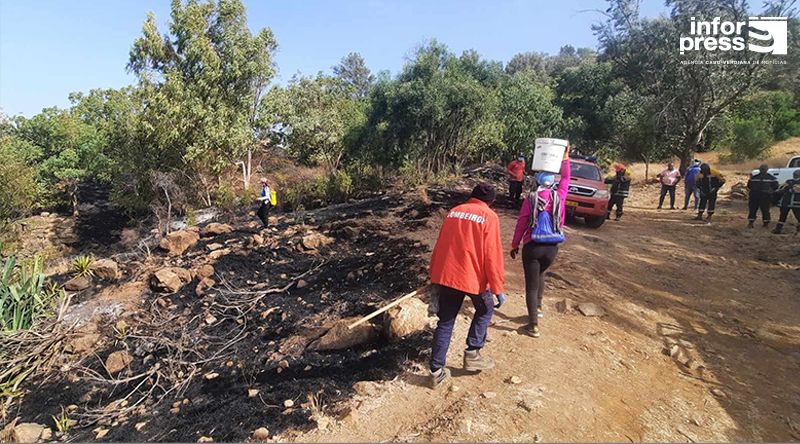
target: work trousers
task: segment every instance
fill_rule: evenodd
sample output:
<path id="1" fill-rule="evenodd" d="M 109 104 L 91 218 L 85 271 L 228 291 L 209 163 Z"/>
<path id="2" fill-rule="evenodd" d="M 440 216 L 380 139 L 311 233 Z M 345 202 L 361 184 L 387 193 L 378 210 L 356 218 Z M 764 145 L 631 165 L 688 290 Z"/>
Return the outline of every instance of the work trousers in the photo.
<path id="1" fill-rule="evenodd" d="M 494 296 L 489 292 L 485 292 L 480 295 L 467 294 L 459 290 L 437 284 L 432 287 L 438 294 L 438 322 L 434 333 L 430 366 L 430 370 L 434 372 L 444 367 L 456 319 L 464 300 L 465 296 L 470 298 L 474 307 L 475 311 L 468 333 L 466 342 L 468 349 L 473 350 L 480 349 L 485 345 L 488 327 L 491 321 L 494 310 Z"/>
<path id="2" fill-rule="evenodd" d="M 771 195 L 752 193 L 749 198 L 748 207 L 749 211 L 748 216 L 748 221 L 753 223 L 756 219 L 757 211 L 761 211 L 762 220 L 765 222 L 769 222 L 771 218 L 770 214 L 771 200 Z"/>

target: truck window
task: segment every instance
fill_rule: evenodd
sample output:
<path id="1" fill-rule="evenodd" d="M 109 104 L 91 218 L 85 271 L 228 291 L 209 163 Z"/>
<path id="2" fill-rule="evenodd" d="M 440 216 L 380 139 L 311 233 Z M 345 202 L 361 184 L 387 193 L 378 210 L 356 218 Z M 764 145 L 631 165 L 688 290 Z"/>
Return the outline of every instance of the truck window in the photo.
<path id="1" fill-rule="evenodd" d="M 792 159 L 791 160 L 788 166 L 790 168 L 800 168 L 800 157 L 796 157 Z"/>
<path id="2" fill-rule="evenodd" d="M 599 169 L 597 166 L 584 164 L 575 163 L 571 162 L 571 173 L 573 177 L 578 177 L 583 179 L 597 181 L 601 181 L 601 174 Z"/>

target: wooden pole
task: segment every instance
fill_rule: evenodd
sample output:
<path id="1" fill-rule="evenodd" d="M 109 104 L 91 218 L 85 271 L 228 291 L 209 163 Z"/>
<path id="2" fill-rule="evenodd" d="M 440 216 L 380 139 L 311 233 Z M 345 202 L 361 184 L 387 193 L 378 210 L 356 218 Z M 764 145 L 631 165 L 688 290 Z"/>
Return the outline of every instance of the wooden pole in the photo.
<path id="1" fill-rule="evenodd" d="M 381 308 L 358 320 L 349 325 L 347 329 L 351 329 L 375 317 L 406 300 L 425 292 L 428 288 L 428 284 L 407 294 L 401 297 Z"/>

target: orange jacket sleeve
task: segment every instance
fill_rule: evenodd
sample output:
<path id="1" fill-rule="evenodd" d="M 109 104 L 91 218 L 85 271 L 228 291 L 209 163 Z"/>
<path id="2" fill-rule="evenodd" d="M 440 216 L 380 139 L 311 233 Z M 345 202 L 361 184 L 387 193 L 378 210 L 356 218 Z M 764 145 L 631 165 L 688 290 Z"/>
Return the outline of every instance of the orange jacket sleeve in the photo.
<path id="1" fill-rule="evenodd" d="M 485 274 L 489 287 L 493 294 L 497 294 L 504 293 L 504 258 L 498 218 L 495 213 L 487 221 L 485 236 L 485 245 L 484 266 Z"/>

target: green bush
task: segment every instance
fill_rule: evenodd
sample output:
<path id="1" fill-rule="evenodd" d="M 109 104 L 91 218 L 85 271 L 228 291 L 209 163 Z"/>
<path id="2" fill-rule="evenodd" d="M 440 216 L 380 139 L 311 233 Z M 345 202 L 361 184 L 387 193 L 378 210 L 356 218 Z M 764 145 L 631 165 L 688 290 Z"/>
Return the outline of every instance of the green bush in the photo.
<path id="1" fill-rule="evenodd" d="M 218 187 L 215 192 L 215 201 L 218 207 L 224 210 L 233 210 L 237 203 L 236 194 L 231 186 L 224 183 Z"/>
<path id="2" fill-rule="evenodd" d="M 372 165 L 360 162 L 350 166 L 347 170 L 352 180 L 352 185 L 353 193 L 357 194 L 361 192 L 368 192 L 377 191 L 383 188 L 385 181 L 377 169 Z"/>
<path id="3" fill-rule="evenodd" d="M 733 125 L 733 137 L 730 149 L 730 160 L 737 161 L 762 157 L 774 140 L 771 135 L 769 125 L 761 119 L 737 119 Z"/>
<path id="4" fill-rule="evenodd" d="M 6 144 L 4 140 L 0 140 L 0 147 L 0 194 L 0 219 L 8 219 L 25 216 L 33 209 L 40 195 L 39 186 L 36 180 L 36 171 L 27 164 L 20 154 L 15 152 Z"/>
<path id="5" fill-rule="evenodd" d="M 54 287 L 46 288 L 42 262 L 41 258 L 35 258 L 28 263 L 18 264 L 13 256 L 7 259 L 4 266 L 0 272 L 0 331 L 13 331 L 30 328 L 36 321 L 47 316 L 56 297 L 63 293 Z"/>
<path id="6" fill-rule="evenodd" d="M 353 191 L 353 180 L 347 172 L 340 170 L 327 178 L 326 197 L 329 202 L 341 202 L 346 201 Z"/>
<path id="7" fill-rule="evenodd" d="M 92 263 L 94 262 L 94 258 L 90 255 L 81 255 L 72 260 L 71 266 L 75 276 L 92 276 L 95 274 L 91 268 Z"/>

